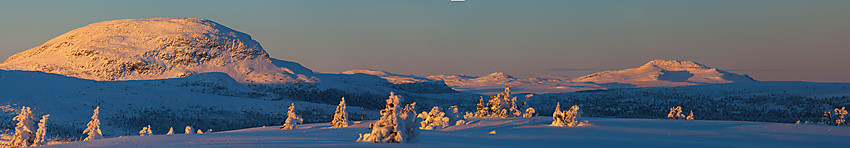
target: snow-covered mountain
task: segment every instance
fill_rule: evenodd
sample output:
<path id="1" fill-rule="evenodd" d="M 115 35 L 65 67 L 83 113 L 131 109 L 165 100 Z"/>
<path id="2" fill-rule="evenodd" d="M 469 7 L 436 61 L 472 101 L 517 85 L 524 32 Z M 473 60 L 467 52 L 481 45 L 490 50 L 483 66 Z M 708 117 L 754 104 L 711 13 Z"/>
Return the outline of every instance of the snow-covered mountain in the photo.
<path id="1" fill-rule="evenodd" d="M 194 18 L 151 18 L 149 19 L 128 19 L 98 22 L 68 32 L 48 41 L 41 45 L 11 56 L 0 65 L 0 69 L 11 70 L 40 71 L 93 80 L 142 80 L 176 78 L 206 72 L 220 72 L 225 73 L 242 83 L 276 83 L 309 82 L 315 81 L 311 71 L 293 62 L 271 59 L 259 43 L 246 34 L 229 28 L 209 20 Z"/>
<path id="2" fill-rule="evenodd" d="M 520 78 L 516 78 L 502 72 L 495 72 L 493 73 L 479 77 L 475 76 L 459 75 L 434 75 L 426 77 L 429 79 L 443 81 L 449 86 L 456 90 L 466 92 L 488 94 L 500 93 L 505 86 L 510 86 L 513 91 L 519 93 L 535 93 L 539 94 L 544 93 L 554 93 L 569 92 L 585 90 L 607 89 L 596 84 L 586 83 L 577 83 L 571 82 L 569 78 L 561 77 L 554 77 Z"/>
<path id="3" fill-rule="evenodd" d="M 665 87 L 715 83 L 755 82 L 755 80 L 747 75 L 740 75 L 710 67 L 691 61 L 665 60 L 653 60 L 637 68 L 633 68 L 618 70 L 604 71 L 580 77 L 573 80 L 575 82 L 590 82 L 602 85 L 610 88 L 621 87 L 652 87 L 665 86 Z"/>
<path id="4" fill-rule="evenodd" d="M 502 72 L 496 72 L 483 76 L 453 75 L 434 75 L 426 77 L 427 79 L 444 81 L 449 86 L 459 91 L 488 94 L 501 92 L 501 87 L 507 86 L 511 86 L 514 91 L 521 93 L 538 93 L 536 94 L 570 92 L 586 90 L 593 90 L 623 88 L 648 87 L 668 87 L 692 85 L 726 83 L 752 82 L 757 81 L 745 74 L 741 75 L 713 68 L 691 61 L 665 60 L 652 60 L 640 67 L 618 70 L 604 71 L 572 79 L 565 77 L 554 76 L 531 78 L 516 78 Z"/>

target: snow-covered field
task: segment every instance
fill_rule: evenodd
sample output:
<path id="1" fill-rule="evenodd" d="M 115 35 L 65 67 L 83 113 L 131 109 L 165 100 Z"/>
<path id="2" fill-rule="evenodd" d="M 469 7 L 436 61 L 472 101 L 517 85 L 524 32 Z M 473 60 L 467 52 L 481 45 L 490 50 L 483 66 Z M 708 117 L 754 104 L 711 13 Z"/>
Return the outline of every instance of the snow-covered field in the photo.
<path id="1" fill-rule="evenodd" d="M 261 127 L 203 134 L 183 135 L 128 136 L 46 146 L 48 147 L 712 147 L 845 147 L 850 136 L 850 127 L 844 127 L 754 122 L 687 120 L 642 119 L 584 118 L 590 124 L 583 124 L 578 127 L 553 127 L 548 125 L 553 120 L 549 117 L 539 117 L 535 122 L 532 118 L 473 118 L 468 125 L 454 126 L 440 130 L 422 130 L 417 141 L 410 143 L 357 143 L 358 133 L 366 133 L 370 131 L 366 122 L 345 128 L 328 128 L 331 124 L 321 123 L 302 125 L 293 130 L 281 130 L 276 126 Z M 489 134 L 494 130 L 496 134 Z"/>

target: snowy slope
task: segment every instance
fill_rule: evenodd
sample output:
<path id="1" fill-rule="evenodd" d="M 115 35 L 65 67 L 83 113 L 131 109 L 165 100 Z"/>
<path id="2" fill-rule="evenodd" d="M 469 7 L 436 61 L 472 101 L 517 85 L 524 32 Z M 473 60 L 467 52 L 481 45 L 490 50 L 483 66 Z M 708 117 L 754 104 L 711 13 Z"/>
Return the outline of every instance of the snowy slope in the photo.
<path id="1" fill-rule="evenodd" d="M 137 132 L 141 126 L 150 125 L 166 131 L 161 127 L 181 127 L 189 125 L 205 129 L 222 130 L 280 123 L 285 116 L 285 109 L 294 101 L 301 111 L 321 114 L 328 113 L 332 114 L 334 105 L 285 100 L 268 100 L 277 97 L 271 94 L 256 91 L 234 80 L 224 73 L 203 73 L 181 78 L 156 80 L 116 81 L 93 81 L 40 72 L 0 70 L 0 106 L 7 108 L 1 117 L 3 128 L 14 129 L 14 124 L 9 120 L 21 106 L 32 107 L 39 118 L 42 114 L 51 114 L 49 122 L 51 129 L 49 135 L 67 138 L 79 136 L 92 114 L 92 110 L 97 106 L 101 107 L 102 128 L 106 137 L 125 135 Z M 354 113 L 363 112 L 362 108 L 352 106 L 348 109 Z M 308 122 L 323 120 L 322 116 L 310 117 Z"/>
<path id="2" fill-rule="evenodd" d="M 546 126 L 553 120 L 548 117 L 539 117 L 540 120 L 533 121 L 529 118 L 501 119 L 472 118 L 470 125 L 454 126 L 440 130 L 422 130 L 417 142 L 400 144 L 394 143 L 355 143 L 359 133 L 369 132 L 368 122 L 362 123 L 346 128 L 329 129 L 330 124 L 322 123 L 304 125 L 292 130 L 280 130 L 275 126 L 261 127 L 199 135 L 181 135 L 130 136 L 46 146 L 59 148 L 70 147 L 483 147 L 635 147 L 805 147 L 840 147 L 846 144 L 846 139 L 850 138 L 850 128 L 829 126 L 784 124 L 756 122 L 685 120 L 623 119 L 609 118 L 584 118 L 590 123 L 578 127 L 566 128 Z M 488 134 L 493 130 L 496 134 Z"/>
<path id="3" fill-rule="evenodd" d="M 209 20 L 194 18 L 152 18 L 148 19 L 128 19 L 108 21 L 91 24 L 68 32 L 48 41 L 42 45 L 11 56 L 0 65 L 0 69 L 11 70 L 41 71 L 86 79 L 99 80 L 142 80 L 176 78 L 206 72 L 223 72 L 243 83 L 274 83 L 307 82 L 314 81 L 311 71 L 295 63 L 270 59 L 259 43 L 246 34 L 229 28 Z"/>

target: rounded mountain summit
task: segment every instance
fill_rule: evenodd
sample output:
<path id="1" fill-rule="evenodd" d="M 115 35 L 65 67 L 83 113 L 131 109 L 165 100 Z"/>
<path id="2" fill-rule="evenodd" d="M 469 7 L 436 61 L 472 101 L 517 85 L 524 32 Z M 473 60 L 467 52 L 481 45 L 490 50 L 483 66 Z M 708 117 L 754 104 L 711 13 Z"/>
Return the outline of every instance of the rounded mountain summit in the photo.
<path id="1" fill-rule="evenodd" d="M 265 50 L 247 34 L 229 28 L 210 20 L 195 18 L 150 18 L 148 19 L 127 19 L 98 22 L 68 32 L 50 40 L 41 45 L 13 55 L 0 64 L 0 69 L 9 70 L 39 71 L 86 79 L 103 81 L 126 80 L 142 80 L 176 78 L 207 72 L 218 72 L 225 73 L 241 83 L 284 83 L 316 81 L 312 70 L 306 68 L 297 63 L 270 58 Z"/>

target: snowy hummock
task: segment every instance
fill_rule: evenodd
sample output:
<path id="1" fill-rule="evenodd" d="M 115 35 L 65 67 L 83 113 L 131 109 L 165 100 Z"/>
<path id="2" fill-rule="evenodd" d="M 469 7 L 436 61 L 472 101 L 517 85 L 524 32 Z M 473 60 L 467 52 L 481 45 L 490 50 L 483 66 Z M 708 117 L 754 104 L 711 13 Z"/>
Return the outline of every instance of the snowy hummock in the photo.
<path id="1" fill-rule="evenodd" d="M 272 126 L 253 128 L 199 135 L 177 135 L 129 136 L 55 145 L 49 145 L 48 147 L 213 147 L 384 147 L 479 147 L 483 148 L 502 147 L 562 147 L 567 144 L 571 147 L 725 147 L 833 147 L 845 145 L 850 135 L 850 128 L 843 127 L 754 122 L 725 121 L 644 119 L 590 118 L 583 118 L 593 124 L 584 124 L 571 128 L 566 128 L 547 126 L 553 121 L 545 117 L 535 122 L 530 118 L 509 118 L 505 119 L 489 118 L 472 118 L 469 125 L 452 126 L 445 129 L 420 131 L 419 141 L 411 143 L 362 143 L 354 142 L 359 133 L 368 132 L 369 121 L 344 128 L 331 128 L 327 123 L 305 124 L 293 130 L 281 130 Z"/>

